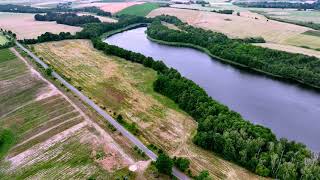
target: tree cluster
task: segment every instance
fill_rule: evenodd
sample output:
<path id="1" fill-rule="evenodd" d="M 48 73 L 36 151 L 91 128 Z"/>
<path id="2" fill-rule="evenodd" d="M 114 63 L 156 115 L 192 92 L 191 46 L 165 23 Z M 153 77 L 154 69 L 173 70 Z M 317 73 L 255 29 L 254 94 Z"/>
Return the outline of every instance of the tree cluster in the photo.
<path id="1" fill-rule="evenodd" d="M 8 4 L 3 4 L 5 5 L 0 5 L 0 12 L 5 12 L 22 13 L 46 13 L 52 10 L 48 9 L 42 8 L 37 8 L 29 6 L 18 5 Z"/>
<path id="2" fill-rule="evenodd" d="M 237 40 L 230 39 L 225 35 L 221 33 L 209 31 L 191 26 L 185 25 L 179 27 L 181 31 L 170 29 L 167 27 L 162 25 L 160 21 L 154 21 L 148 28 L 147 33 L 149 37 L 163 41 L 189 44 L 209 50 L 212 55 L 219 57 L 235 64 L 239 64 L 246 67 L 290 80 L 294 80 L 304 84 L 320 87 L 320 62 L 318 58 L 300 54 L 291 53 L 255 46 L 251 44 Z"/>
<path id="3" fill-rule="evenodd" d="M 101 20 L 100 22 L 99 18 L 89 15 L 79 16 L 77 14 L 73 13 L 56 13 L 50 12 L 44 15 L 36 14 L 35 16 L 35 20 L 40 21 L 55 21 L 59 24 L 64 24 L 74 26 L 78 26 L 89 23 L 101 23 Z"/>
<path id="4" fill-rule="evenodd" d="M 70 32 L 62 32 L 58 34 L 55 34 L 48 32 L 45 33 L 37 37 L 37 39 L 29 39 L 19 40 L 20 43 L 27 44 L 33 44 L 45 42 L 56 41 L 64 40 L 69 39 L 75 39 L 76 37 L 77 36 L 73 36 Z"/>
<path id="5" fill-rule="evenodd" d="M 213 10 L 210 12 L 213 12 L 223 14 L 233 14 L 234 10 Z"/>

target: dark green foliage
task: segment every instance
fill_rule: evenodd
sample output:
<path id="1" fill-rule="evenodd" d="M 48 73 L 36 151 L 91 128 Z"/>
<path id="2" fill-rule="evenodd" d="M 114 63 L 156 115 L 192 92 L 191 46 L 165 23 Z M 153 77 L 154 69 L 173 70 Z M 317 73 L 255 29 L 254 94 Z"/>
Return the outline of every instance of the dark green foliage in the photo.
<path id="1" fill-rule="evenodd" d="M 52 68 L 47 68 L 46 70 L 45 68 L 45 73 L 47 76 L 51 76 L 53 71 Z"/>
<path id="2" fill-rule="evenodd" d="M 196 180 L 211 180 L 210 175 L 209 177 L 209 172 L 207 171 L 201 171 L 199 175 L 194 178 Z"/>
<path id="3" fill-rule="evenodd" d="M 0 49 L 0 63 L 11 60 L 15 59 L 17 57 L 8 49 Z"/>
<path id="4" fill-rule="evenodd" d="M 233 14 L 234 10 L 213 10 L 210 12 L 213 12 L 223 14 Z"/>
<path id="5" fill-rule="evenodd" d="M 5 129 L 0 127 L 0 160 L 2 159 L 4 155 L 8 152 L 9 148 L 13 145 L 15 141 L 14 134 L 9 129 Z"/>
<path id="6" fill-rule="evenodd" d="M 152 38 L 165 41 L 172 42 L 192 44 L 193 45 L 208 49 L 212 55 L 216 56 L 234 63 L 243 65 L 244 66 L 271 74 L 287 79 L 294 80 L 306 84 L 320 87 L 320 62 L 318 58 L 300 54 L 296 54 L 255 46 L 248 43 L 237 40 L 233 40 L 222 34 L 217 32 L 208 31 L 190 26 L 179 26 L 183 31 L 174 30 L 162 25 L 159 21 L 154 21 L 147 31 L 147 34 Z M 250 40 L 242 40 L 245 41 L 252 41 Z"/>
<path id="7" fill-rule="evenodd" d="M 155 165 L 157 169 L 159 172 L 167 175 L 171 175 L 172 174 L 173 162 L 171 158 L 167 155 L 163 153 L 164 154 L 160 154 L 157 159 L 155 163 Z"/>
<path id="8" fill-rule="evenodd" d="M 102 22 L 99 19 L 99 18 L 89 15 L 79 16 L 77 14 L 73 13 L 54 13 L 50 12 L 44 15 L 36 14 L 35 16 L 35 20 L 40 21 L 55 21 L 59 24 L 64 24 L 74 26 L 78 26 L 89 23 L 98 23 Z"/>
<path id="9" fill-rule="evenodd" d="M 37 39 L 28 39 L 20 40 L 19 42 L 26 44 L 33 44 L 45 42 L 54 41 L 58 41 L 68 39 L 74 39 L 77 37 L 70 34 L 72 33 L 68 32 L 62 32 L 58 34 L 55 34 L 48 32 L 45 33 L 37 37 Z"/>
<path id="10" fill-rule="evenodd" d="M 118 115 L 116 119 L 121 125 L 122 125 L 129 131 L 133 134 L 135 135 L 139 135 L 140 133 L 140 132 L 135 122 L 129 123 L 123 119 L 122 115 Z"/>
<path id="11" fill-rule="evenodd" d="M 183 172 L 186 172 L 189 168 L 190 163 L 189 159 L 181 157 L 174 157 L 173 160 L 174 164 L 177 168 Z"/>
<path id="12" fill-rule="evenodd" d="M 267 42 L 263 39 L 265 38 L 259 37 L 247 37 L 249 38 L 241 39 L 234 39 L 240 42 L 247 43 L 263 43 Z"/>

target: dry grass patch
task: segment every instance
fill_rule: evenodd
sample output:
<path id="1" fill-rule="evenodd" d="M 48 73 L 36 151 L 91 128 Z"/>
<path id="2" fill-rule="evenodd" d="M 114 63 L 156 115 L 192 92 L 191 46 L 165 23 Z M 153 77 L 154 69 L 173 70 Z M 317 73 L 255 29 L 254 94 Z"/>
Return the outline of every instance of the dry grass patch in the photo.
<path id="1" fill-rule="evenodd" d="M 51 22 L 37 21 L 34 20 L 34 14 L 29 14 L 23 13 L 25 14 L 15 13 L 0 13 L 0 27 L 4 29 L 10 30 L 17 34 L 17 38 L 20 39 L 31 38 L 35 38 L 40 35 L 46 32 L 58 33 L 63 32 L 70 32 L 73 34 L 77 32 L 81 31 L 82 28 L 78 27 L 59 24 L 55 22 Z"/>
<path id="2" fill-rule="evenodd" d="M 107 56 L 93 48 L 90 42 L 85 40 L 71 40 L 56 42 L 39 44 L 35 45 L 35 51 L 62 74 L 71 78 L 71 83 L 77 86 L 81 86 L 83 92 L 89 96 L 99 105 L 105 107 L 107 112 L 113 115 L 121 114 L 126 122 L 135 122 L 140 132 L 139 138 L 147 144 L 150 143 L 157 145 L 172 155 L 177 155 L 191 158 L 192 162 L 192 171 L 198 172 L 207 168 L 215 178 L 222 179 L 258 179 L 258 177 L 239 167 L 223 160 L 215 155 L 211 152 L 205 151 L 192 144 L 191 139 L 197 125 L 193 119 L 182 111 L 169 99 L 153 91 L 152 83 L 156 80 L 157 76 L 156 72 L 139 64 L 129 62 L 114 56 Z"/>
<path id="3" fill-rule="evenodd" d="M 257 43 L 259 44 L 255 44 L 255 45 L 263 47 L 267 47 L 267 48 L 279 50 L 288 52 L 295 53 L 299 52 L 299 53 L 311 56 L 314 56 L 320 58 L 320 51 L 309 49 L 299 47 L 295 46 L 288 45 L 284 45 L 272 43 Z"/>

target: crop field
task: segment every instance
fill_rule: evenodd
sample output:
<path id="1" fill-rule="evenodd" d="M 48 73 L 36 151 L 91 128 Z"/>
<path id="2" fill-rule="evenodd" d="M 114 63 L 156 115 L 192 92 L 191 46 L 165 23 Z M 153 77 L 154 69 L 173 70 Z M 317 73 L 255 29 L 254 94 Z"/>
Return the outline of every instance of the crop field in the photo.
<path id="1" fill-rule="evenodd" d="M 213 177 L 221 179 L 227 178 L 234 179 L 249 179 L 247 178 L 259 179 L 255 175 L 214 155 L 213 153 L 203 150 L 192 143 L 192 136 L 196 129 L 196 123 L 192 118 L 179 109 L 176 104 L 169 99 L 155 92 L 152 85 L 157 77 L 157 73 L 151 69 L 146 68 L 139 64 L 129 62 L 117 57 L 104 55 L 103 53 L 95 50 L 89 41 L 83 40 L 70 40 L 58 42 L 45 43 L 34 45 L 35 51 L 38 55 L 44 58 L 46 62 L 50 64 L 61 74 L 71 79 L 71 83 L 77 87 L 99 105 L 105 108 L 108 113 L 115 115 L 121 114 L 124 120 L 127 124 L 132 123 L 138 128 L 136 135 L 147 145 L 151 143 L 165 150 L 172 155 L 184 156 L 190 158 L 192 162 L 191 169 L 197 173 L 201 170 L 208 169 Z"/>
<path id="2" fill-rule="evenodd" d="M 255 45 L 263 47 L 267 47 L 267 48 L 279 50 L 288 52 L 295 53 L 299 52 L 299 53 L 311 56 L 314 56 L 320 58 L 320 51 L 316 50 L 315 50 L 304 48 L 299 47 L 295 46 L 285 45 L 270 43 L 259 43 L 255 44 Z"/>
<path id="3" fill-rule="evenodd" d="M 142 4 L 145 2 L 109 2 L 103 3 L 105 2 L 96 3 L 92 3 L 88 2 L 90 3 L 80 3 L 74 6 L 74 8 L 88 7 L 93 6 L 100 8 L 100 9 L 114 14 L 122 10 L 131 6 Z"/>
<path id="4" fill-rule="evenodd" d="M 286 9 L 268 8 L 250 8 L 250 10 L 256 11 L 263 14 L 276 18 L 293 21 L 310 22 L 316 23 L 320 23 L 320 11 L 314 11 L 310 10 L 306 11 L 299 11 L 296 9 Z"/>
<path id="5" fill-rule="evenodd" d="M 26 59 L 20 56 L 15 50 L 3 49 L 0 54 L 0 133 L 2 142 L 0 148 L 0 179 L 46 179 L 50 178 L 57 179 L 88 179 L 89 177 L 114 179 L 122 175 L 131 176 L 127 167 L 135 162 L 110 135 L 93 121 L 65 95 L 46 80 L 36 71 L 30 65 L 26 65 Z"/>
<path id="6" fill-rule="evenodd" d="M 159 8 L 159 4 L 155 3 L 146 3 L 142 4 L 131 6 L 122 10 L 116 14 L 121 15 L 126 14 L 130 15 L 145 16 L 149 14 L 152 10 Z"/>
<path id="7" fill-rule="evenodd" d="M 221 14 L 211 12 L 190 10 L 183 9 L 167 8 L 159 8 L 152 11 L 148 16 L 153 17 L 158 15 L 165 14 L 176 16 L 183 21 L 195 26 L 223 33 L 227 35 L 232 38 L 258 37 L 262 37 L 269 43 L 302 47 L 303 46 L 308 47 L 312 49 L 316 49 L 320 48 L 320 37 L 304 34 L 306 32 L 313 29 L 295 25 L 271 20 L 267 20 L 264 16 L 253 13 L 247 12 L 241 12 L 239 16 L 235 15 L 231 15 Z M 299 52 L 303 54 L 303 51 Z"/>
<path id="8" fill-rule="evenodd" d="M 1 28 L 10 30 L 17 34 L 17 38 L 19 39 L 30 38 L 35 38 L 40 35 L 46 32 L 58 33 L 61 32 L 70 32 L 73 34 L 79 31 L 83 28 L 71 26 L 59 24 L 53 22 L 35 21 L 34 18 L 34 14 L 30 14 L 10 13 L 0 13 L 0 26 Z"/>

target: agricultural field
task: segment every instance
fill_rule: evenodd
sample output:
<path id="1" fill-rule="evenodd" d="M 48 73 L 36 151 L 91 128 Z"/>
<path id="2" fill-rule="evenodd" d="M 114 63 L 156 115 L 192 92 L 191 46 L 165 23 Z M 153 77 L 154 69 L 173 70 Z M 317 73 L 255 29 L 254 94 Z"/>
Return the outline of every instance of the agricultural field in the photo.
<path id="1" fill-rule="evenodd" d="M 107 56 L 93 48 L 89 40 L 70 40 L 65 41 L 38 44 L 33 46 L 36 54 L 44 58 L 47 63 L 51 65 L 61 74 L 67 77 L 73 85 L 77 87 L 101 107 L 102 107 L 110 114 L 120 114 L 123 118 L 124 124 L 131 124 L 135 130 L 135 135 L 139 137 L 146 145 L 153 144 L 165 150 L 171 155 L 173 155 L 191 158 L 191 169 L 195 174 L 204 169 L 208 169 L 212 176 L 219 179 L 259 179 L 259 177 L 238 166 L 224 160 L 216 156 L 211 152 L 206 151 L 196 146 L 192 142 L 192 136 L 195 132 L 197 125 L 193 119 L 177 107 L 175 103 L 169 99 L 153 91 L 153 82 L 157 79 L 157 74 L 153 69 L 146 68 L 139 64 L 133 63 L 114 56 Z"/>
<path id="2" fill-rule="evenodd" d="M 99 179 L 104 178 L 114 179 L 126 176 L 130 179 L 134 178 L 135 173 L 130 173 L 128 169 L 128 165 L 134 165 L 141 162 L 137 158 L 132 156 L 119 142 L 123 142 L 122 138 L 112 134 L 105 130 L 101 127 L 79 107 L 58 89 L 41 76 L 33 67 L 26 63 L 27 59 L 21 56 L 16 50 L 2 49 L 0 53 L 0 132 L 1 139 L 0 148 L 0 179 L 82 179 L 95 178 Z"/>
<path id="3" fill-rule="evenodd" d="M 101 2 L 99 3 L 79 3 L 73 6 L 75 8 L 87 7 L 94 6 L 100 8 L 100 9 L 114 14 L 122 10 L 131 6 L 142 4 L 145 2 L 109 2 L 103 3 L 105 2 Z"/>
<path id="4" fill-rule="evenodd" d="M 320 11 L 315 11 L 311 10 L 305 11 L 299 11 L 296 9 L 286 9 L 268 8 L 249 8 L 249 10 L 253 11 L 275 18 L 284 19 L 282 20 L 296 21 L 307 22 L 320 23 Z"/>
<path id="5" fill-rule="evenodd" d="M 143 3 L 145 4 L 141 4 L 128 7 L 118 12 L 117 14 L 120 15 L 126 14 L 129 15 L 146 16 L 147 15 L 153 10 L 159 8 L 159 4 L 155 3 Z"/>
<path id="6" fill-rule="evenodd" d="M 46 32 L 58 33 L 63 32 L 70 32 L 73 34 L 79 31 L 83 28 L 78 27 L 59 24 L 55 22 L 35 21 L 34 18 L 34 14 L 10 13 L 1 13 L 0 11 L 0 26 L 1 28 L 10 30 L 17 34 L 17 38 L 20 39 L 31 38 L 35 38 L 40 35 Z"/>
<path id="7" fill-rule="evenodd" d="M 147 17 L 154 17 L 158 15 L 165 14 L 176 16 L 183 21 L 188 23 L 192 25 L 211 30 L 221 32 L 227 35 L 232 38 L 260 37 L 262 37 L 269 43 L 302 47 L 303 46 L 311 48 L 310 51 L 316 51 L 312 53 L 317 53 L 316 50 L 311 50 L 320 48 L 320 37 L 304 33 L 313 29 L 305 27 L 295 25 L 271 20 L 267 20 L 264 16 L 254 13 L 250 12 L 241 12 L 239 17 L 235 14 L 231 15 L 221 14 L 211 12 L 190 10 L 183 9 L 169 8 L 159 8 L 152 11 Z M 303 51 L 299 52 L 303 54 Z"/>

